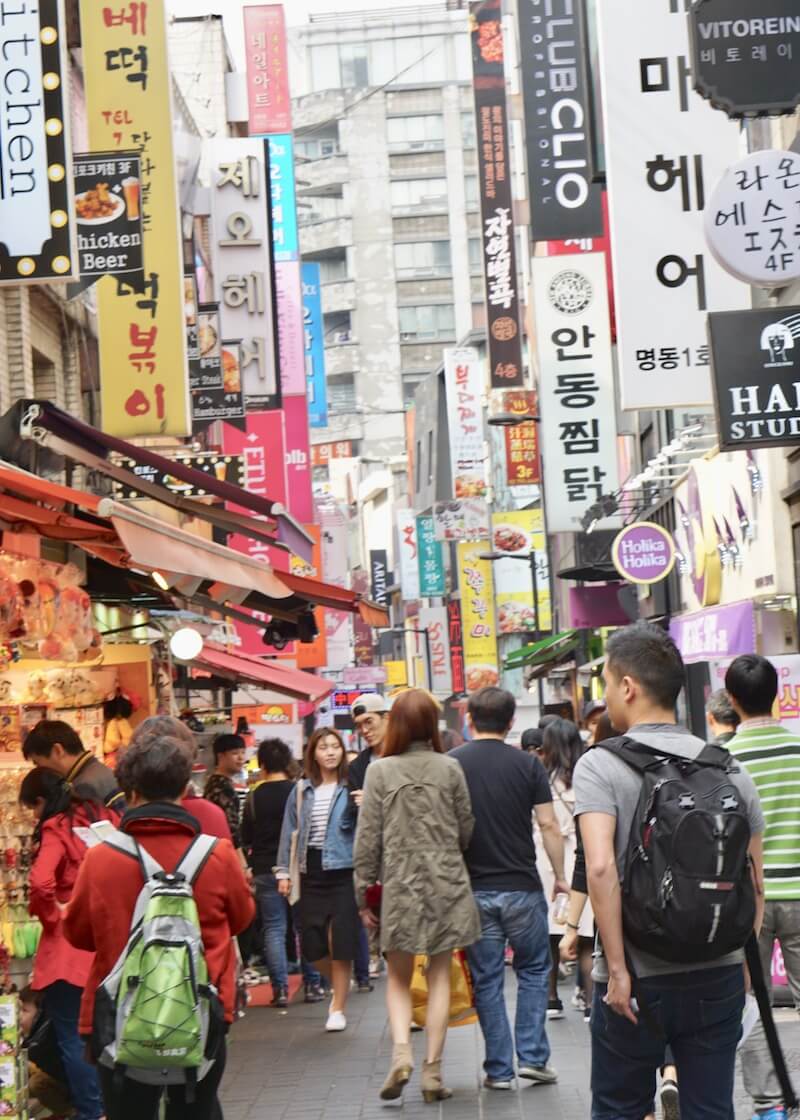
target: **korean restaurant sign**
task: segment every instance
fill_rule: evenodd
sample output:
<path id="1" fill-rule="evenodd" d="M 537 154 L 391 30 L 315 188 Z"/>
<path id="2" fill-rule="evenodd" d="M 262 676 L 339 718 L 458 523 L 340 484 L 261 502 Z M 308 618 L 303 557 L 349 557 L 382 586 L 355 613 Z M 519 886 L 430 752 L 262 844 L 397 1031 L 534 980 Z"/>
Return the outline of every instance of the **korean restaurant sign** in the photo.
<path id="1" fill-rule="evenodd" d="M 241 368 L 245 401 L 248 410 L 270 410 L 278 406 L 280 390 L 277 379 L 275 326 L 273 312 L 273 274 L 269 214 L 270 196 L 265 164 L 265 140 L 227 138 L 211 141 L 211 165 L 212 261 L 216 294 L 224 337 L 241 340 Z"/>
<path id="2" fill-rule="evenodd" d="M 568 0 L 518 0 L 519 31 L 525 113 L 532 238 L 537 241 L 601 236 L 603 232 L 601 185 L 592 182 L 591 153 L 591 112 L 590 95 L 582 58 L 585 35 L 584 4 Z"/>
<path id="3" fill-rule="evenodd" d="M 447 604 L 448 638 L 450 649 L 450 660 L 453 692 L 457 695 L 463 695 L 466 690 L 466 675 L 464 657 L 463 630 L 460 602 L 452 598 Z"/>
<path id="4" fill-rule="evenodd" d="M 532 260 L 537 346 L 539 358 L 539 403 L 542 419 L 540 434 L 545 470 L 548 528 L 550 532 L 580 531 L 581 519 L 589 507 L 618 488 L 615 393 L 604 255 L 586 254 L 579 257 L 537 257 Z"/>
<path id="5" fill-rule="evenodd" d="M 144 235 L 145 283 L 104 277 L 96 285 L 103 431 L 126 438 L 162 434 L 186 436 L 191 430 L 185 333 L 178 328 L 183 321 L 183 275 L 180 221 L 172 131 L 171 78 L 167 54 L 165 0 L 107 6 L 92 0 L 81 0 L 80 11 L 89 141 L 93 152 L 134 151 L 141 157 L 141 206 Z"/>
<path id="6" fill-rule="evenodd" d="M 433 516 L 419 516 L 417 521 L 418 562 L 419 570 L 420 595 L 424 597 L 443 597 L 446 593 L 446 584 L 443 552 L 441 543 L 436 539 Z"/>
<path id="7" fill-rule="evenodd" d="M 705 226 L 707 240 L 714 257 L 725 270 L 744 283 L 767 288 L 785 286 L 800 278 L 800 155 L 790 151 L 762 150 L 752 154 L 728 168 L 706 207 Z M 800 88 L 800 54 L 797 81 Z"/>
<path id="8" fill-rule="evenodd" d="M 352 441 L 346 440 L 332 443 L 314 444 L 311 449 L 312 459 L 312 466 L 317 467 L 325 466 L 333 459 L 353 458 L 353 450 Z"/>
<path id="9" fill-rule="evenodd" d="M 498 684 L 499 679 L 493 574 L 491 561 L 479 558 L 490 550 L 489 540 L 476 542 L 460 542 L 457 547 L 457 554 L 463 633 L 466 691 L 472 693 L 484 687 Z"/>
<path id="10" fill-rule="evenodd" d="M 250 136 L 288 132 L 292 129 L 284 12 L 282 4 L 244 6 L 244 23 L 246 70 L 248 91 L 249 129 Z"/>
<path id="11" fill-rule="evenodd" d="M 397 542 L 397 552 L 402 599 L 406 601 L 414 601 L 420 598 L 419 549 L 416 515 L 413 510 L 406 508 L 396 510 Z"/>
<path id="12" fill-rule="evenodd" d="M 494 562 L 494 575 L 496 594 L 498 635 L 521 633 L 533 636 L 539 631 L 552 630 L 549 569 L 543 510 L 539 509 L 497 512 L 492 515 L 492 551 L 502 554 L 504 558 Z M 533 583 L 530 561 L 533 552 L 537 578 L 537 608 L 534 610 Z"/>
<path id="13" fill-rule="evenodd" d="M 615 289 L 621 401 L 625 410 L 710 404 L 711 391 L 705 322 L 707 313 L 750 307 L 750 290 L 723 270 L 708 252 L 704 236 L 703 213 L 710 190 L 739 155 L 739 127 L 718 114 L 691 87 L 687 17 L 682 3 L 659 0 L 615 0 L 597 6 L 604 105 L 607 173 Z M 630 120 L 647 120 L 647 129 L 631 129 Z M 631 236 L 631 215 L 636 215 L 636 236 Z"/>
<path id="14" fill-rule="evenodd" d="M 482 398 L 484 382 L 479 354 L 475 348 L 451 348 L 444 351 L 446 395 L 450 444 L 453 494 L 456 499 L 485 497 L 487 490 L 484 440 L 483 405 Z"/>
<path id="15" fill-rule="evenodd" d="M 791 113 L 800 103 L 800 85 L 797 68 L 800 63 L 800 11 L 795 0 L 695 0 L 689 18 L 694 84 L 699 93 L 732 118 L 770 114 Z"/>
<path id="16" fill-rule="evenodd" d="M 508 137 L 501 0 L 474 0 L 469 6 L 473 67 L 473 86 L 476 120 L 482 224 L 482 243 L 485 282 L 490 374 L 492 388 L 519 387 L 524 384 L 511 182 L 511 169 Z"/>
<path id="17" fill-rule="evenodd" d="M 40 283 L 49 280 L 78 278 L 78 266 L 71 169 L 69 79 L 63 0 L 22 1 L 0 5 L 0 284 Z"/>
<path id="18" fill-rule="evenodd" d="M 73 167 L 79 265 L 81 279 L 100 277 L 107 274 L 136 277 L 143 282 L 143 230 L 141 206 L 141 163 L 138 153 L 97 153 L 75 154 Z"/>
<path id="19" fill-rule="evenodd" d="M 222 340 L 218 348 L 221 380 L 214 367 L 214 346 L 208 354 L 200 356 L 200 366 L 205 369 L 205 374 L 213 384 L 203 385 L 191 393 L 192 409 L 192 429 L 194 434 L 204 430 L 214 421 L 223 420 L 241 431 L 245 431 L 245 403 L 242 389 L 241 346 L 238 341 Z M 208 322 L 211 332 L 220 333 L 219 311 L 216 304 L 200 305 L 200 317 Z"/>
<path id="20" fill-rule="evenodd" d="M 504 435 L 506 462 L 506 482 L 508 486 L 537 485 L 540 481 L 540 472 L 537 422 L 529 420 L 518 425 L 504 427 Z M 535 392 L 527 390 L 505 390 L 500 395 L 500 412 L 508 414 L 532 417 L 537 414 L 537 398 Z"/>
<path id="21" fill-rule="evenodd" d="M 479 539 L 488 537 L 490 516 L 488 504 L 485 498 L 470 498 L 435 503 L 433 509 L 434 534 L 437 541 L 444 542 Z"/>
<path id="22" fill-rule="evenodd" d="M 427 632 L 429 645 L 431 677 L 430 688 L 433 693 L 443 696 L 450 696 L 453 691 L 453 679 L 450 656 L 447 611 L 445 607 L 435 607 L 431 608 L 422 608 L 419 613 L 419 627 Z"/>

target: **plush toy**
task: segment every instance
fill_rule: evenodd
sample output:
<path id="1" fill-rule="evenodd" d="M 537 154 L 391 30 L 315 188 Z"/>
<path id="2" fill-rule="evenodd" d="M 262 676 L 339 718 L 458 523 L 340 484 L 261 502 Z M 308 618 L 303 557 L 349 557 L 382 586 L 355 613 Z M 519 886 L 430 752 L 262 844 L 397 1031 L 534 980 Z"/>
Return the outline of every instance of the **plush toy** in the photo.
<path id="1" fill-rule="evenodd" d="M 53 636 L 60 637 L 65 644 L 79 652 L 85 651 L 90 647 L 92 640 L 91 601 L 87 592 L 78 586 L 64 586 L 59 590 L 57 619 L 53 631 Z"/>
<path id="2" fill-rule="evenodd" d="M 0 641 L 6 641 L 17 638 L 22 624 L 21 608 L 22 602 L 17 582 L 9 576 L 0 574 Z"/>
<path id="3" fill-rule="evenodd" d="M 45 700 L 57 707 L 69 707 L 72 701 L 70 688 L 71 684 L 69 671 L 64 670 L 53 670 L 48 673 L 46 679 Z"/>
<path id="4" fill-rule="evenodd" d="M 97 691 L 89 673 L 81 670 L 73 670 L 70 675 L 70 683 L 69 688 L 71 701 L 77 706 L 81 707 L 95 705 L 98 701 Z"/>
<path id="5" fill-rule="evenodd" d="M 40 590 L 40 582 L 26 578 L 19 581 L 18 585 L 21 601 L 20 613 L 21 619 L 19 638 L 24 644 L 33 644 L 45 638 L 49 632 Z"/>
<path id="6" fill-rule="evenodd" d="M 13 703 L 13 686 L 11 681 L 7 679 L 0 679 L 0 705 L 7 705 Z"/>
<path id="7" fill-rule="evenodd" d="M 41 671 L 33 671 L 27 675 L 27 689 L 25 699 L 25 703 L 38 704 L 45 702 L 46 696 L 47 677 L 45 673 Z"/>

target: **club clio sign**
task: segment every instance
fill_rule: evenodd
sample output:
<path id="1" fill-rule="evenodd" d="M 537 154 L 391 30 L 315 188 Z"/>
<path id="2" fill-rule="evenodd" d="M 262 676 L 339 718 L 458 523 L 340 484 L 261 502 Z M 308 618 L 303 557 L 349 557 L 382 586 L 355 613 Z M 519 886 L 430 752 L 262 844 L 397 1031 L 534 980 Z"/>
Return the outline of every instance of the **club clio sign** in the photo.
<path id="1" fill-rule="evenodd" d="M 676 558 L 676 550 L 674 540 L 668 531 L 653 522 L 638 522 L 628 526 L 617 535 L 612 546 L 612 560 L 617 571 L 623 579 L 636 584 L 647 585 L 659 582 L 667 577 L 673 569 Z"/>

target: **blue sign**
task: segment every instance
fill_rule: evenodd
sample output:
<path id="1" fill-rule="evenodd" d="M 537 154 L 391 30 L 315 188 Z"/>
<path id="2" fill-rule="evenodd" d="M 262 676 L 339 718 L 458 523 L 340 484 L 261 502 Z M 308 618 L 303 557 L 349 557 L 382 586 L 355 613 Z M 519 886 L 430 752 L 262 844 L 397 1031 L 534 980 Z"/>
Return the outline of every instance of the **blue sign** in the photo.
<path id="1" fill-rule="evenodd" d="M 434 520 L 432 516 L 422 516 L 417 518 L 418 556 L 420 579 L 420 596 L 425 597 L 441 597 L 446 594 L 444 561 L 441 542 L 435 540 Z"/>
<path id="2" fill-rule="evenodd" d="M 328 418 L 326 375 L 320 278 L 320 268 L 319 263 L 302 263 L 302 284 L 307 395 L 309 422 L 311 428 L 327 428 Z"/>
<path id="3" fill-rule="evenodd" d="M 270 135 L 267 139 L 268 144 L 272 218 L 272 236 L 275 262 L 295 261 L 299 260 L 299 243 L 296 206 L 296 193 L 293 139 L 291 134 L 281 135 Z"/>

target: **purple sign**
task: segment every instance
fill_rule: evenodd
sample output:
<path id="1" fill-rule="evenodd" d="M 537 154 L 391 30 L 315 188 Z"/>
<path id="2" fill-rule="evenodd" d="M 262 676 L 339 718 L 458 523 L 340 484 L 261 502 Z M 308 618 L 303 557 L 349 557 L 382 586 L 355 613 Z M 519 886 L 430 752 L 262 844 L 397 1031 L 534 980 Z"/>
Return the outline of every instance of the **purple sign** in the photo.
<path id="1" fill-rule="evenodd" d="M 697 613 L 673 618 L 670 624 L 670 633 L 680 651 L 685 662 L 697 662 L 737 656 L 755 651 L 755 615 L 752 602 L 747 601 L 730 605 L 706 609 Z"/>
<path id="2" fill-rule="evenodd" d="M 612 546 L 612 560 L 616 569 L 624 579 L 637 584 L 652 584 L 665 579 L 673 568 L 676 556 L 675 544 L 669 532 L 657 524 L 649 522 L 638 522 L 627 527 L 618 534 Z"/>
<path id="3" fill-rule="evenodd" d="M 623 626 L 629 623 L 630 619 L 618 601 L 619 584 L 612 584 L 589 587 L 570 587 L 569 592 L 569 605 L 570 627 L 576 629 L 594 629 L 602 627 Z"/>

